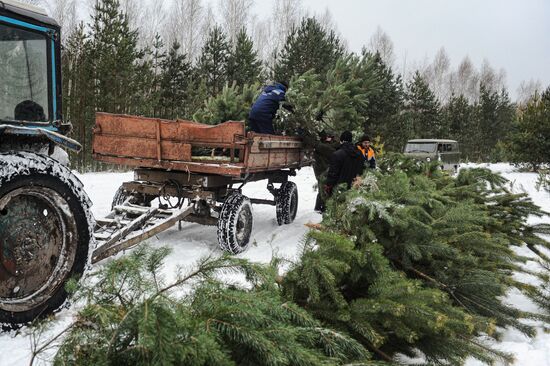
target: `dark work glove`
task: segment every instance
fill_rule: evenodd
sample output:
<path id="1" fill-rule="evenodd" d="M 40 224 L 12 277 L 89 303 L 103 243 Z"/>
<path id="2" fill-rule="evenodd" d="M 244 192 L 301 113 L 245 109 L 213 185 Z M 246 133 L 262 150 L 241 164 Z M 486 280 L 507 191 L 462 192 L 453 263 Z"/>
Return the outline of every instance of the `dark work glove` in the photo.
<path id="1" fill-rule="evenodd" d="M 286 102 L 283 102 L 282 105 L 282 107 L 288 111 L 288 112 L 293 113 L 294 113 L 294 106 Z"/>
<path id="2" fill-rule="evenodd" d="M 315 118 L 315 120 L 320 121 L 321 121 L 324 116 L 324 113 L 321 109 L 317 114 Z"/>

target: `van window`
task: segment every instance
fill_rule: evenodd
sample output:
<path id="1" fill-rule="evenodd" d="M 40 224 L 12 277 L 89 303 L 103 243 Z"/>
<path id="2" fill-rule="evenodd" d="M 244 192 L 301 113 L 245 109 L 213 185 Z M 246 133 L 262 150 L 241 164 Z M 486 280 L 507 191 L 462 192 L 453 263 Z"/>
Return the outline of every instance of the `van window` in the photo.
<path id="1" fill-rule="evenodd" d="M 413 153 L 417 152 L 424 153 L 431 153 L 435 152 L 438 144 L 433 142 L 417 142 L 413 143 L 407 143 L 406 147 L 405 148 L 405 153 Z"/>
<path id="2" fill-rule="evenodd" d="M 453 144 L 447 143 L 442 143 L 438 144 L 438 152 L 451 152 L 455 149 L 453 149 Z"/>

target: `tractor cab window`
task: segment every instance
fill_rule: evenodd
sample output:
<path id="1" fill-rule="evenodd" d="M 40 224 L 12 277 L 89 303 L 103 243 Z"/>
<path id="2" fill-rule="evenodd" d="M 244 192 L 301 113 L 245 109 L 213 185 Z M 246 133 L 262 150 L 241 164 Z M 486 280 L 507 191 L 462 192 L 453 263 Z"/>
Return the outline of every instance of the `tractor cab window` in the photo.
<path id="1" fill-rule="evenodd" d="M 46 35 L 23 30 L 0 23 L 0 120 L 47 121 L 49 114 L 48 81 L 48 63 L 47 40 Z"/>

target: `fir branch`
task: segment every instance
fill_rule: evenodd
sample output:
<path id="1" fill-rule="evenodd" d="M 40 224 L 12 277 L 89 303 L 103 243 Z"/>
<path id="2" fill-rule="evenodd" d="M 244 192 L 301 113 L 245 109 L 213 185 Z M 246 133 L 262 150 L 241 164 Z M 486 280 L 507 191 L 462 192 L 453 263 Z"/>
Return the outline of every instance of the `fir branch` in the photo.
<path id="1" fill-rule="evenodd" d="M 36 358 L 39 354 L 43 352 L 55 342 L 72 329 L 78 325 L 79 325 L 78 322 L 73 322 L 66 327 L 48 340 L 39 347 L 36 347 L 36 345 L 32 345 L 31 350 L 32 350 L 31 357 L 29 364 L 29 366 L 33 366 Z"/>

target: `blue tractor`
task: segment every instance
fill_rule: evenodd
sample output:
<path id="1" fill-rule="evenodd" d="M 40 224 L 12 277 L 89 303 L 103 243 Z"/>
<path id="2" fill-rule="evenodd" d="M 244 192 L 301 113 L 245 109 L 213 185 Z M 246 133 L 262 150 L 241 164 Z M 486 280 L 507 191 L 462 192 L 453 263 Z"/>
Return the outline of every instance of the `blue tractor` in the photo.
<path id="1" fill-rule="evenodd" d="M 79 151 L 81 145 L 67 137 L 72 125 L 63 119 L 62 111 L 60 26 L 41 9 L 11 0 L 0 0 L 0 324 L 11 326 L 28 322 L 52 312 L 65 302 L 67 295 L 64 285 L 71 278 L 79 278 L 87 264 L 91 239 L 92 217 L 90 213 L 90 203 L 81 183 L 67 166 L 68 160 L 64 149 Z"/>

